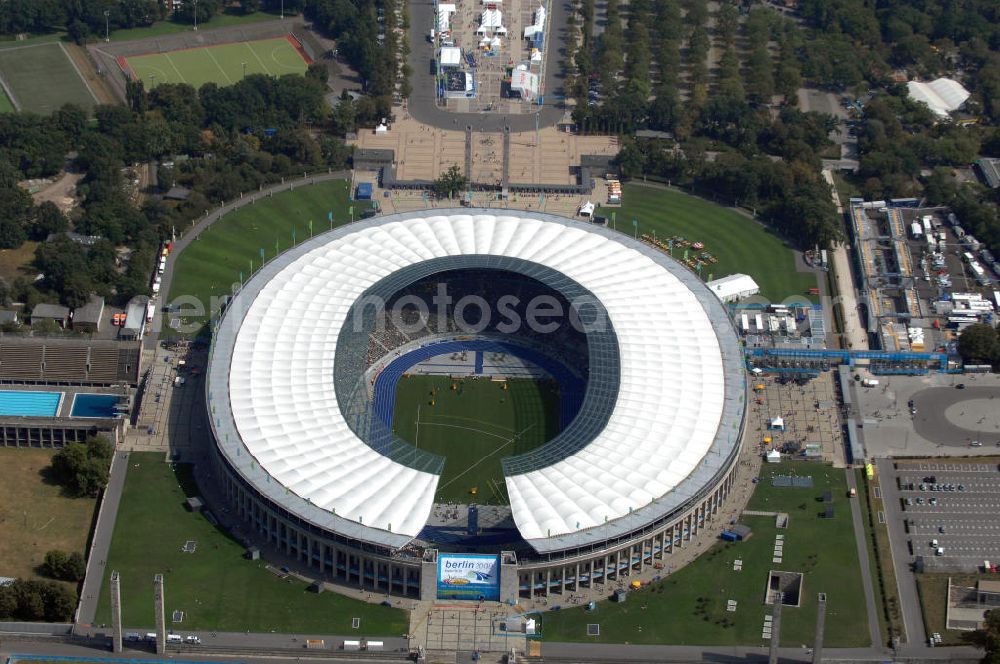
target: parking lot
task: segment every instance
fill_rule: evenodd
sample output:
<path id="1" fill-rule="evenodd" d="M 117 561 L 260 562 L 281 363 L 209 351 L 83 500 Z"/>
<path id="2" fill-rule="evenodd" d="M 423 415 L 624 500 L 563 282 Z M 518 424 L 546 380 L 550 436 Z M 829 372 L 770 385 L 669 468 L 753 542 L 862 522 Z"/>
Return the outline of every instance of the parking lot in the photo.
<path id="1" fill-rule="evenodd" d="M 913 556 L 923 556 L 926 570 L 975 571 L 982 568 L 984 561 L 1000 561 L 1000 471 L 996 462 L 942 462 L 916 461 L 895 463 L 895 483 L 883 476 L 882 487 L 890 487 L 893 483 L 899 494 L 892 501 L 886 497 L 887 518 L 902 520 L 907 539 L 906 545 Z"/>

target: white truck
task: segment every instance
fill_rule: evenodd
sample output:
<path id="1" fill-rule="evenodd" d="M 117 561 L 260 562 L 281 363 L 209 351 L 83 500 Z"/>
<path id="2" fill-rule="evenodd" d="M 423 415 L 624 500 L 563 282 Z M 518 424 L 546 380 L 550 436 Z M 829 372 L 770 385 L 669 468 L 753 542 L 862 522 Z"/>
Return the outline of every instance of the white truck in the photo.
<path id="1" fill-rule="evenodd" d="M 863 387 L 869 388 L 871 387 L 875 387 L 879 385 L 879 381 L 876 379 L 863 379 L 861 382 Z"/>

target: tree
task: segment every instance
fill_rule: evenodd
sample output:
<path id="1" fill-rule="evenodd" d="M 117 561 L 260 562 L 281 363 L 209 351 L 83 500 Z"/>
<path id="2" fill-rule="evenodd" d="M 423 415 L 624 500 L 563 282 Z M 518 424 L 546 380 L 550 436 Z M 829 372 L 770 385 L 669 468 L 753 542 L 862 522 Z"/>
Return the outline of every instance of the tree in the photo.
<path id="1" fill-rule="evenodd" d="M 447 171 L 434 181 L 433 186 L 433 190 L 437 196 L 443 198 L 447 197 L 450 198 L 460 193 L 466 189 L 468 185 L 468 181 L 456 164 L 452 164 Z"/>
<path id="2" fill-rule="evenodd" d="M 86 573 L 86 563 L 81 553 L 75 552 L 69 554 L 60 550 L 50 550 L 45 555 L 41 570 L 43 574 L 57 580 L 76 582 L 82 581 Z"/>
<path id="3" fill-rule="evenodd" d="M 52 470 L 56 480 L 66 488 L 69 493 L 76 496 L 95 496 L 106 486 L 108 471 L 113 450 L 107 439 L 102 436 L 95 436 L 82 443 L 71 443 L 54 455 L 52 461 Z"/>
<path id="4" fill-rule="evenodd" d="M 983 627 L 973 632 L 970 640 L 985 651 L 984 656 L 980 661 L 986 664 L 1000 664 L 1000 610 L 995 609 L 985 612 Z"/>
<path id="5" fill-rule="evenodd" d="M 257 12 L 260 8 L 260 0 L 240 0 L 240 6 L 242 13 L 247 14 L 251 14 Z"/>
<path id="6" fill-rule="evenodd" d="M 971 364 L 991 364 L 997 360 L 999 351 L 997 331 L 993 326 L 986 324 L 974 324 L 965 328 L 960 334 L 958 349 L 964 361 Z"/>
<path id="7" fill-rule="evenodd" d="M 63 232 L 69 230 L 69 222 L 57 205 L 50 201 L 44 201 L 35 208 L 34 213 L 34 222 L 30 228 L 30 235 L 34 240 L 43 241 L 51 234 Z"/>

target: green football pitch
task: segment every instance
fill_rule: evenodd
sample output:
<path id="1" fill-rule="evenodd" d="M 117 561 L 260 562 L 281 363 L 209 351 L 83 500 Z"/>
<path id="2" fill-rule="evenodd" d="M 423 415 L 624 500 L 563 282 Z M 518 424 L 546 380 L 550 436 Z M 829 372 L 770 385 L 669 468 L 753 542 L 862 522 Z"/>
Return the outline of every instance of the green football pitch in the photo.
<path id="1" fill-rule="evenodd" d="M 66 103 L 75 103 L 88 110 L 92 109 L 96 103 L 93 95 L 78 72 L 61 44 L 57 42 L 42 42 L 0 48 L 0 74 L 14 98 L 19 102 L 21 110 L 34 112 L 43 115 L 50 114 Z"/>
<path id="2" fill-rule="evenodd" d="M 420 448 L 446 457 L 444 470 L 440 479 L 436 498 L 438 502 L 506 504 L 507 499 L 500 462 L 502 458 L 528 452 L 555 436 L 559 430 L 559 403 L 558 388 L 551 380 L 509 379 L 505 383 L 493 381 L 486 377 L 455 379 L 445 376 L 404 376 L 398 383 L 393 421 L 396 435 Z"/>
<path id="3" fill-rule="evenodd" d="M 187 83 L 197 88 L 206 83 L 215 83 L 219 85 L 230 85 L 242 79 L 244 75 L 261 74 L 276 76 L 287 74 L 303 74 L 307 69 L 307 61 L 287 37 L 281 37 L 272 39 L 217 45 L 126 57 L 125 62 L 135 77 L 152 87 L 161 83 Z"/>

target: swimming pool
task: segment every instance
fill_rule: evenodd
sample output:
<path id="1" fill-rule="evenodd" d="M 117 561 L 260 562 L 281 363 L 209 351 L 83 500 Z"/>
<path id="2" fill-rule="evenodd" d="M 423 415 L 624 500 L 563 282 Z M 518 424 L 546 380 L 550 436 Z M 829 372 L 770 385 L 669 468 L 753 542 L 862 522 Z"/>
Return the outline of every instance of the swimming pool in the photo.
<path id="1" fill-rule="evenodd" d="M 116 416 L 114 408 L 120 397 L 116 395 L 94 394 L 79 393 L 75 395 L 70 413 L 71 417 L 106 418 L 111 418 Z"/>
<path id="2" fill-rule="evenodd" d="M 9 391 L 0 391 L 0 415 L 11 416 L 21 416 L 56 417 L 63 392 Z"/>

